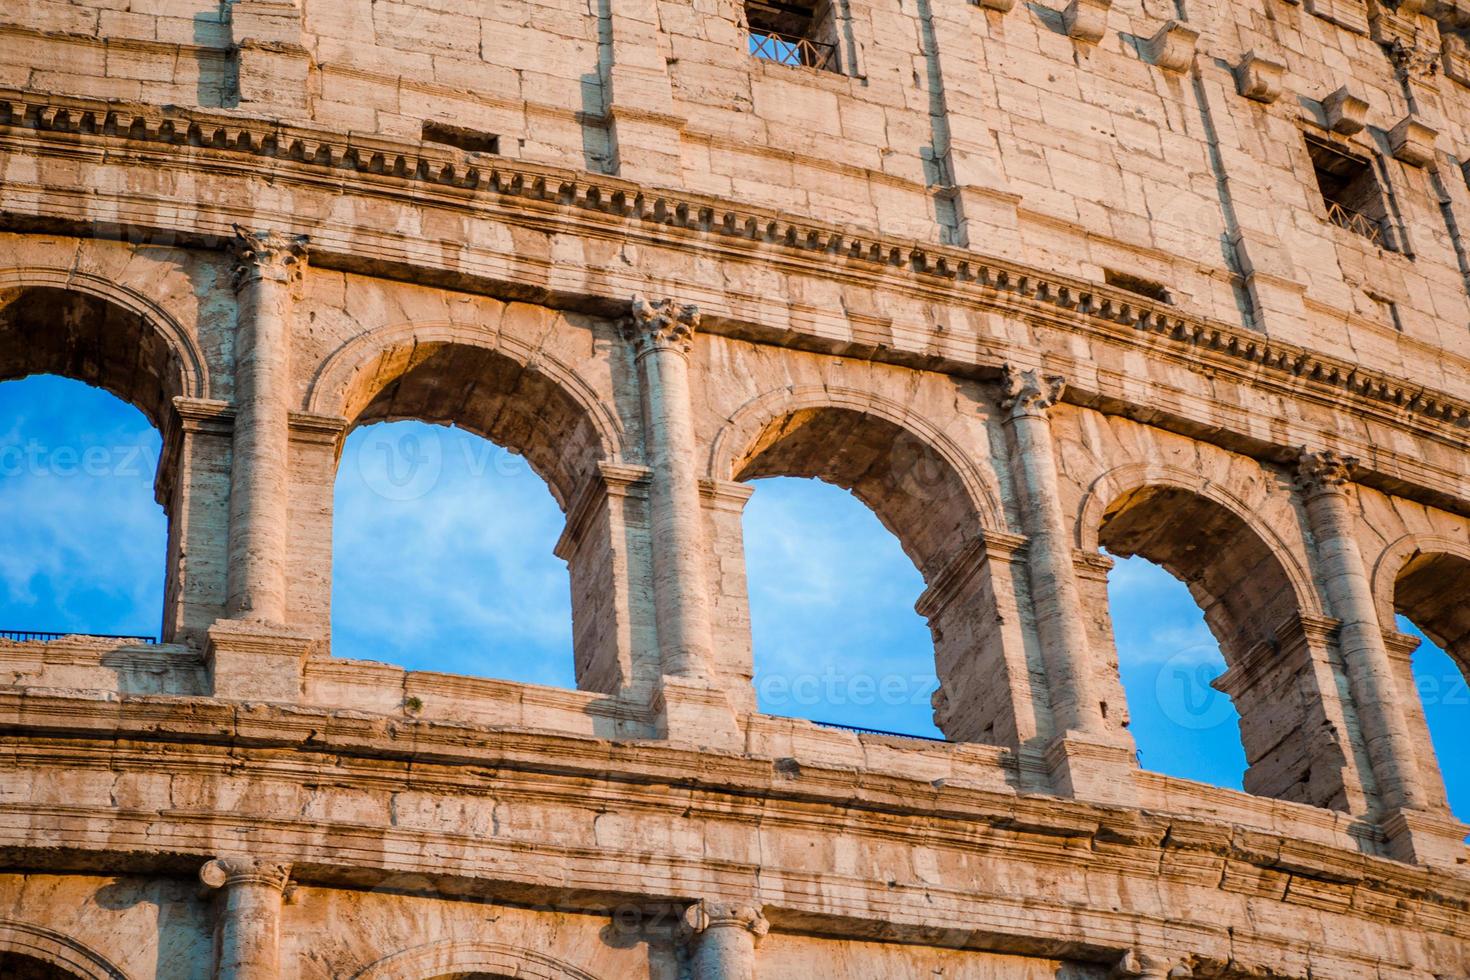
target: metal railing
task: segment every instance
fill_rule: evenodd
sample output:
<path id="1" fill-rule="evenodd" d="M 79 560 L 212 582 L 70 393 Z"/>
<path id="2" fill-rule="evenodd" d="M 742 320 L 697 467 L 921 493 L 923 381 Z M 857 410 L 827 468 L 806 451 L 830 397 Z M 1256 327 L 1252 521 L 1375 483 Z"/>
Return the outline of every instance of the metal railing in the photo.
<path id="1" fill-rule="evenodd" d="M 852 732 L 860 734 L 869 734 L 929 742 L 946 743 L 946 738 L 894 732 L 832 722 L 814 721 L 813 723 L 819 727 Z"/>
<path id="2" fill-rule="evenodd" d="M 837 68 L 837 45 L 819 42 L 803 37 L 753 29 L 750 34 L 750 53 L 756 57 L 786 65 L 806 67 L 835 72 Z"/>
<path id="3" fill-rule="evenodd" d="M 109 640 L 131 641 L 145 645 L 157 645 L 159 641 L 154 637 L 131 635 L 100 634 L 73 632 L 56 632 L 9 630 L 0 630 L 0 639 L 16 642 L 45 642 L 72 637 Z"/>
<path id="4" fill-rule="evenodd" d="M 1385 242 L 1382 222 L 1332 201 L 1326 201 L 1329 220 L 1336 225 L 1368 239 L 1380 247 L 1385 247 Z"/>

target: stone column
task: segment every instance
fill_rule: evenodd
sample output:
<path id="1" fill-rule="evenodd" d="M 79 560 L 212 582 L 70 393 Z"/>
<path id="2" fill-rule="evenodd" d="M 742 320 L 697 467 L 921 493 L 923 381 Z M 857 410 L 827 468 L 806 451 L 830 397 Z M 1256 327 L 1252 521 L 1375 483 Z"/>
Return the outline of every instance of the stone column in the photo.
<path id="1" fill-rule="evenodd" d="M 1425 800 L 1414 752 L 1400 700 L 1403 695 L 1394 683 L 1392 666 L 1374 604 L 1368 574 L 1355 537 L 1347 487 L 1357 461 L 1329 451 L 1317 452 L 1303 450 L 1297 468 L 1297 483 L 1304 500 L 1326 598 L 1333 613 L 1340 620 L 1339 643 L 1383 810 L 1424 809 Z"/>
<path id="2" fill-rule="evenodd" d="M 1087 623 L 1076 576 L 1075 559 L 1064 517 L 1049 412 L 1063 394 L 1065 379 L 1007 364 L 1002 409 L 1006 412 L 1005 425 L 1011 435 L 1016 484 L 1021 494 L 1031 597 L 1038 638 L 1047 675 L 1054 736 L 1045 761 L 1056 787 L 1063 792 L 1092 799 L 1125 800 L 1131 782 L 1119 772 L 1134 765 L 1130 750 L 1106 727 L 1094 681 Z"/>
<path id="3" fill-rule="evenodd" d="M 649 500 L 656 630 L 663 674 L 698 679 L 708 677 L 711 654 L 711 627 L 702 528 L 701 499 L 697 470 L 688 359 L 700 312 L 693 306 L 676 307 L 670 299 L 652 303 L 636 296 L 622 330 L 636 350 L 646 451 L 650 468 Z"/>
<path id="4" fill-rule="evenodd" d="M 701 900 L 685 911 L 683 925 L 690 948 L 693 980 L 754 980 L 758 976 L 756 949 L 760 939 L 770 930 L 759 906 Z"/>
<path id="5" fill-rule="evenodd" d="M 1048 410 L 1061 398 L 1065 379 L 1007 365 L 1002 406 L 1013 442 L 1026 536 L 1029 573 L 1036 625 L 1051 681 L 1051 705 L 1058 731 L 1103 737 L 1103 721 L 1091 684 L 1086 624 L 1075 575 L 1073 555 L 1063 514 Z"/>
<path id="6" fill-rule="evenodd" d="M 290 432 L 289 413 L 289 350 L 294 287 L 306 262 L 306 237 L 289 237 L 276 232 L 250 232 L 237 227 L 233 246 L 235 258 L 234 283 L 239 308 L 235 344 L 235 420 L 230 490 L 228 614 L 233 618 L 260 623 L 285 623 Z"/>
<path id="7" fill-rule="evenodd" d="M 289 877 L 289 865 L 238 857 L 221 857 L 207 862 L 200 870 L 200 879 L 209 888 L 222 890 L 218 906 L 215 980 L 276 980 L 279 976 L 279 939 L 283 893 Z"/>

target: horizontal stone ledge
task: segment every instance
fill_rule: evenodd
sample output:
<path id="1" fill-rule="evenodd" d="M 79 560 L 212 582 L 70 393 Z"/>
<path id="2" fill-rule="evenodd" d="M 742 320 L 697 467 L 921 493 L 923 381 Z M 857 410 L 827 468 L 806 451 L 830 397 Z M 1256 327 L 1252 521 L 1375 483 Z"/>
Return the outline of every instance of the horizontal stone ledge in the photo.
<path id="1" fill-rule="evenodd" d="M 782 251 L 822 255 L 841 261 L 847 274 L 857 270 L 889 276 L 896 272 L 946 284 L 945 289 L 997 293 L 1026 308 L 1064 312 L 1070 318 L 1123 325 L 1251 366 L 1252 371 L 1275 373 L 1328 386 L 1357 401 L 1387 403 L 1422 421 L 1470 431 L 1470 402 L 1235 326 L 1196 318 L 1165 304 L 1099 283 L 1084 281 L 957 248 L 875 234 L 735 202 L 638 185 L 627 180 L 499 157 L 351 134 L 320 132 L 247 117 L 0 89 L 0 127 L 64 134 L 69 150 L 80 139 L 154 142 L 172 147 L 263 157 L 305 167 L 325 167 L 479 193 L 544 211 L 549 207 L 711 237 L 745 239 Z M 357 191 L 370 195 L 383 189 L 366 182 Z M 396 161 L 375 171 L 372 160 Z"/>
<path id="2" fill-rule="evenodd" d="M 1352 817 L 1281 801 L 1265 800 L 1146 773 L 1160 802 L 1175 801 L 1168 809 L 1134 811 L 1047 796 L 1019 796 L 945 780 L 916 779 L 859 769 L 824 767 L 820 760 L 803 758 L 798 777 L 772 758 L 718 755 L 655 742 L 622 743 L 399 720 L 381 716 L 178 698 L 101 699 L 0 693 L 0 735 L 12 764 L 52 764 L 77 769 L 145 766 L 159 757 L 147 744 L 166 743 L 170 765 L 209 776 L 235 772 L 244 760 L 259 759 L 265 774 L 287 783 L 316 784 L 327 772 L 335 784 L 380 788 L 430 777 L 447 792 L 473 793 L 560 780 L 570 787 L 596 783 L 613 798 L 642 801 L 648 787 L 678 787 L 682 806 L 719 813 L 738 822 L 770 820 L 769 806 L 833 807 L 878 827 L 893 821 L 926 821 L 930 837 L 949 824 L 962 839 L 983 827 L 985 839 L 1067 840 L 1092 850 L 1101 842 L 1200 851 L 1281 868 L 1284 855 L 1298 854 L 1290 868 L 1324 880 L 1355 881 L 1407 875 L 1415 869 L 1336 845 L 1322 828 L 1352 829 Z M 1261 826 L 1240 826 L 1205 815 L 1234 802 L 1242 818 L 1256 812 Z M 291 749 L 290 765 L 277 767 L 280 749 Z M 965 752 L 967 745 L 943 745 L 942 752 Z M 1186 812 L 1196 794 L 1200 814 Z"/>
<path id="3" fill-rule="evenodd" d="M 1248 894 L 1258 907 L 1335 918 L 1337 936 L 1354 934 L 1353 922 L 1380 927 L 1427 928 L 1448 937 L 1470 937 L 1470 894 L 1464 881 L 1412 871 L 1394 882 L 1376 877 L 1357 885 L 1306 873 L 1249 867 L 1237 860 L 1142 851 L 1135 856 L 1113 849 L 1037 847 L 1034 843 L 984 856 L 996 883 L 991 887 L 923 880 L 895 881 L 763 862 L 757 866 L 606 847 L 543 846 L 519 840 L 438 837 L 414 831 L 298 820 L 250 821 L 191 811 L 102 811 L 54 805 L 30 807 L 0 806 L 0 854 L 18 870 L 187 875 L 217 850 L 223 836 L 263 859 L 291 863 L 298 886 L 365 889 L 386 888 L 603 915 L 618 905 L 679 905 L 698 897 L 748 897 L 757 887 L 775 927 L 838 938 L 927 943 L 939 928 L 947 931 L 954 948 L 990 950 L 1018 943 L 1041 955 L 1065 941 L 1085 960 L 1120 936 L 1193 933 L 1197 949 L 1209 950 L 1229 940 L 1231 923 L 1217 920 L 1210 897 L 1223 891 Z M 1171 897 L 1159 896 L 1155 907 L 1095 902 L 1081 896 L 1019 892 L 1007 883 L 1041 873 L 1059 881 L 1068 870 L 1088 880 L 1112 876 L 1125 891 L 1134 879 L 1141 894 L 1153 894 L 1159 873 L 1171 883 Z M 1319 954 L 1351 963 L 1356 950 L 1322 943 Z M 1237 923 L 1235 939 L 1272 946 L 1279 940 L 1242 933 Z M 36 837 L 37 819 L 57 828 L 43 844 Z M 937 843 L 922 835 L 908 843 L 929 848 Z"/>

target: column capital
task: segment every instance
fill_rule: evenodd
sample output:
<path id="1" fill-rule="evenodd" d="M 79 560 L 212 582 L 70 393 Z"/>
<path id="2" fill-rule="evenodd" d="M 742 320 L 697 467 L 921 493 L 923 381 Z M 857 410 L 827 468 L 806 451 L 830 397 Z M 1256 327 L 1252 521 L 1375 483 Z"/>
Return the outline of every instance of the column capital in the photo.
<path id="1" fill-rule="evenodd" d="M 1141 950 L 1128 950 L 1119 960 L 1110 972 L 1108 977 L 1118 980 L 1173 980 L 1192 976 L 1192 972 L 1175 959 Z"/>
<path id="2" fill-rule="evenodd" d="M 678 305 L 671 298 L 649 301 L 641 295 L 636 295 L 631 299 L 629 315 L 623 320 L 621 328 L 624 338 L 633 344 L 639 356 L 654 350 L 673 350 L 686 354 L 692 349 L 693 337 L 700 324 L 701 315 L 698 307 L 692 304 Z"/>
<path id="3" fill-rule="evenodd" d="M 1004 366 L 1003 393 L 1001 407 L 1011 418 L 1024 417 L 1044 417 L 1048 410 L 1059 402 L 1065 390 L 1066 380 L 1061 375 L 1045 374 L 1040 368 L 1023 368 L 1007 362 Z"/>
<path id="4" fill-rule="evenodd" d="M 699 900 L 687 908 L 682 919 L 682 929 L 688 935 L 698 935 L 717 928 L 739 928 L 749 932 L 758 940 L 769 932 L 769 925 L 760 906 L 745 903 Z"/>
<path id="5" fill-rule="evenodd" d="M 1352 481 L 1358 462 L 1356 458 L 1342 455 L 1333 450 L 1312 450 L 1302 447 L 1296 467 L 1296 484 L 1301 491 L 1309 495 L 1327 492 L 1339 492 Z"/>
<path id="6" fill-rule="evenodd" d="M 299 281 L 307 261 L 308 236 L 302 235 L 293 236 L 274 230 L 248 230 L 239 225 L 234 225 L 230 249 L 234 262 L 232 271 L 234 288 L 237 292 L 254 282 L 267 281 L 293 284 Z"/>
<path id="7" fill-rule="evenodd" d="M 271 862 L 240 856 L 223 856 L 209 860 L 200 868 L 199 875 L 201 882 L 211 889 L 229 888 L 241 884 L 256 884 L 266 886 L 278 891 L 284 891 L 290 875 L 291 866 L 285 863 Z"/>

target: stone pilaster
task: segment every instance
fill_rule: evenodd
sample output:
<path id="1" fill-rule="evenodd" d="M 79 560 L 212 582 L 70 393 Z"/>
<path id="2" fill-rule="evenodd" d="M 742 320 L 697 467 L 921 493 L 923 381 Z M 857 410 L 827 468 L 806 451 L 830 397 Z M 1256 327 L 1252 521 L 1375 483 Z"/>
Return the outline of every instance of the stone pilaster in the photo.
<path id="1" fill-rule="evenodd" d="M 215 980 L 276 980 L 280 976 L 279 953 L 280 924 L 284 892 L 290 873 L 289 865 L 241 857 L 220 857 L 205 863 L 198 874 L 208 888 L 220 890 L 217 908 Z"/>
<path id="2" fill-rule="evenodd" d="M 1297 485 L 1303 497 L 1327 603 L 1340 621 L 1339 643 L 1383 810 L 1423 809 L 1425 800 L 1412 743 L 1400 702 L 1407 692 L 1400 692 L 1394 682 L 1392 666 L 1374 604 L 1367 570 L 1355 537 L 1347 490 L 1356 461 L 1329 451 L 1317 452 L 1303 450 L 1297 468 Z"/>
<path id="3" fill-rule="evenodd" d="M 603 462 L 589 475 L 568 506 L 566 524 L 553 552 L 568 564 L 572 588 L 573 645 L 578 689 L 620 695 L 645 703 L 655 694 L 660 674 L 652 611 L 633 597 L 648 593 L 647 501 L 650 473 L 643 467 Z"/>
<path id="4" fill-rule="evenodd" d="M 668 738 L 697 737 L 701 742 L 719 741 L 734 735 L 734 716 L 724 695 L 716 689 L 713 671 L 712 631 L 701 496 L 697 468 L 688 357 L 699 322 L 699 309 L 666 299 L 654 302 L 635 296 L 623 325 L 624 336 L 634 347 L 638 369 L 646 455 L 650 470 L 648 504 L 655 628 L 662 676 L 653 706 L 661 719 L 658 728 Z"/>
<path id="5" fill-rule="evenodd" d="M 235 260 L 234 281 L 238 307 L 235 347 L 235 396 L 236 408 L 230 490 L 229 581 L 227 612 L 232 618 L 265 623 L 285 624 L 290 445 L 289 398 L 289 352 L 294 290 L 306 261 L 306 237 L 289 237 L 276 232 L 251 232 L 237 227 L 233 247 Z"/>
<path id="6" fill-rule="evenodd" d="M 156 495 L 170 515 L 164 626 L 164 639 L 202 649 L 209 626 L 223 615 L 226 602 L 228 497 L 233 419 L 233 408 L 225 402 L 179 396 L 174 398 L 172 427 L 164 441 L 166 454 L 157 474 Z"/>
<path id="7" fill-rule="evenodd" d="M 1007 364 L 1002 406 L 1011 439 L 1016 482 L 1022 494 L 1022 516 L 1027 539 L 1027 561 L 1036 629 L 1049 682 L 1048 689 L 1055 739 L 1046 756 L 1057 789 L 1079 796 L 1115 798 L 1129 783 L 1118 771 L 1131 765 L 1131 753 L 1108 732 L 1095 688 L 1087 626 L 1063 512 L 1049 412 L 1064 392 L 1064 378 Z"/>
<path id="8" fill-rule="evenodd" d="M 760 940 L 770 929 L 759 906 L 743 904 L 702 900 L 688 907 L 683 918 L 683 927 L 689 946 L 693 980 L 754 980 L 758 976 L 756 951 Z"/>

